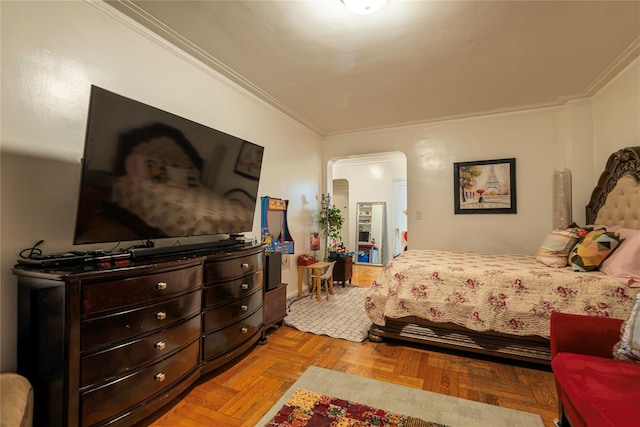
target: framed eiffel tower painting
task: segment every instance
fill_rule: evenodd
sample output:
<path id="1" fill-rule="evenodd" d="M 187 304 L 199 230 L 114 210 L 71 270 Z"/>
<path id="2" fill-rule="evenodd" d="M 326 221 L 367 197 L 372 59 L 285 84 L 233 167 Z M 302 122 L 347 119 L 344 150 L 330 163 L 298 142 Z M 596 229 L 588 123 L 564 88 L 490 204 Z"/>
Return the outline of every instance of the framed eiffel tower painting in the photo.
<path id="1" fill-rule="evenodd" d="M 515 158 L 462 162 L 454 163 L 454 192 L 455 214 L 513 214 L 517 213 L 516 204 L 516 185 Z"/>

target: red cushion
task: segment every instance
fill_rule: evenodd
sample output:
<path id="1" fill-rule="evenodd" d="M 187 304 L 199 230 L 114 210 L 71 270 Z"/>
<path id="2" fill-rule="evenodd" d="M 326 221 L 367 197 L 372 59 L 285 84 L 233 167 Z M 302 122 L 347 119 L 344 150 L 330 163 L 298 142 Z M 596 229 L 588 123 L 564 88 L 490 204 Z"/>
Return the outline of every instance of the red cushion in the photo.
<path id="1" fill-rule="evenodd" d="M 560 398 L 565 408 L 565 412 L 574 427 L 586 426 L 593 427 L 638 427 L 640 417 L 640 364 L 629 362 L 571 353 L 559 353 L 552 361 L 552 366 L 555 377 L 560 389 Z"/>

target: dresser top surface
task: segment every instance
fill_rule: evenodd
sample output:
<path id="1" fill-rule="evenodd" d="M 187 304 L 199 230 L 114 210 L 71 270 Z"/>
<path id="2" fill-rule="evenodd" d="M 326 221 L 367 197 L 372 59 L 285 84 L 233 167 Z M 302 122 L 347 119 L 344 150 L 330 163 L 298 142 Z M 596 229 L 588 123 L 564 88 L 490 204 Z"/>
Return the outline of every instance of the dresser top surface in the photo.
<path id="1" fill-rule="evenodd" d="M 132 258 L 112 263 L 85 262 L 73 265 L 53 267 L 44 267 L 17 265 L 11 270 L 18 276 L 39 277 L 57 280 L 63 280 L 69 278 L 76 278 L 81 279 L 98 277 L 104 275 L 111 275 L 119 273 L 130 273 L 134 271 L 138 274 L 164 269 L 183 268 L 200 264 L 209 261 L 221 261 L 251 254 L 260 253 L 264 249 L 260 246 L 250 246 L 231 250 L 217 251 L 180 253 L 142 258 Z"/>

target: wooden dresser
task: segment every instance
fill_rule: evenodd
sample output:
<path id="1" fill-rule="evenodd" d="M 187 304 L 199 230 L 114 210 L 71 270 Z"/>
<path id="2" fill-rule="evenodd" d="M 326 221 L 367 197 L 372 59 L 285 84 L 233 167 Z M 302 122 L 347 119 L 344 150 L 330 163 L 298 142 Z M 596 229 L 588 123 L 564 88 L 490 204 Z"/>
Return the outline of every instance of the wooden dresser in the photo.
<path id="1" fill-rule="evenodd" d="M 218 367 L 240 355 L 264 336 L 262 268 L 263 251 L 260 246 L 235 250 L 141 259 L 119 267 L 100 268 L 92 264 L 53 269 L 14 268 L 19 284 L 18 335 L 18 371 L 32 382 L 35 394 L 35 426 L 101 426 L 130 425 L 152 414 L 184 391 L 203 373 Z"/>
<path id="2" fill-rule="evenodd" d="M 263 252 L 255 252 L 249 253 L 239 253 L 209 260 L 205 263 L 204 270 L 205 274 L 204 285 L 203 316 L 203 370 L 207 372 L 220 366 L 244 351 L 252 345 L 264 331 L 264 319 L 263 306 L 264 302 L 263 281 Z"/>

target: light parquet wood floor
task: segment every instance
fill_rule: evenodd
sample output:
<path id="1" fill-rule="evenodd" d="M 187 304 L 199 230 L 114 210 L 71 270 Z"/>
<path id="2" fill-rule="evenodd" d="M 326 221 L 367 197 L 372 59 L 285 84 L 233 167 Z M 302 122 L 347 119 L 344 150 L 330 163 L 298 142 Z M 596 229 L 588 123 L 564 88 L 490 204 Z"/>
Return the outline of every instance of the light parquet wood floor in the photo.
<path id="1" fill-rule="evenodd" d="M 495 405 L 540 414 L 546 426 L 552 426 L 556 413 L 557 403 L 552 374 L 549 369 L 503 362 L 485 358 L 477 358 L 450 352 L 446 353 L 418 346 L 408 346 L 395 342 L 372 343 L 368 342 L 358 343 L 305 333 L 285 326 L 270 332 L 267 345 L 257 345 L 238 361 L 203 377 L 171 407 L 154 419 L 144 423 L 155 427 L 206 426 L 253 427 L 308 367 L 313 365 L 379 380 Z M 367 286 L 378 271 L 374 268 L 355 266 L 358 271 L 354 275 L 354 282 Z"/>

